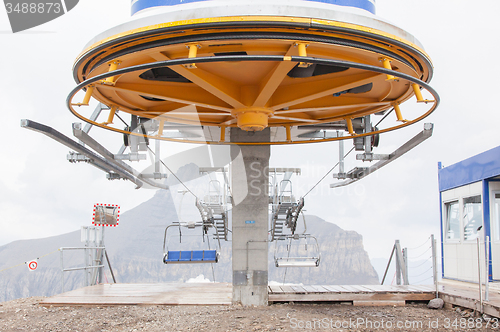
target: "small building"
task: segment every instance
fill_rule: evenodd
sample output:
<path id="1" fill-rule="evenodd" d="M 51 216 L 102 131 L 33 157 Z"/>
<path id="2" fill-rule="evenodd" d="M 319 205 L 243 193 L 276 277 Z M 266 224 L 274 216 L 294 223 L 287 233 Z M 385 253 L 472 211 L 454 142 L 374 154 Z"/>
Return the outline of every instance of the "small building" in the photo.
<path id="1" fill-rule="evenodd" d="M 484 268 L 487 264 L 487 270 L 490 281 L 500 281 L 500 146 L 444 168 L 439 163 L 439 184 L 441 215 L 442 278 L 474 282 L 478 282 L 478 259 L 477 238 L 481 241 L 480 249 L 481 255 L 482 276 L 484 276 Z M 490 240 L 488 247 L 490 255 L 490 260 L 486 265 L 484 240 L 488 236 Z"/>

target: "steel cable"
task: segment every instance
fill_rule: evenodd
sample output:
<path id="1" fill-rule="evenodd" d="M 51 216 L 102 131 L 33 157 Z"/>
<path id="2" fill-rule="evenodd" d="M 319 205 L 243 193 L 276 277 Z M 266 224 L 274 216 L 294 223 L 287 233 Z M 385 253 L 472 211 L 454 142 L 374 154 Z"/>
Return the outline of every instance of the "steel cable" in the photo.
<path id="1" fill-rule="evenodd" d="M 426 263 L 428 263 L 431 258 L 432 260 L 432 257 L 430 257 L 424 261 L 420 264 L 416 266 L 410 266 L 409 264 L 409 268 L 410 268 L 414 269 L 419 267 L 425 264 Z"/>
<path id="2" fill-rule="evenodd" d="M 430 238 L 430 235 L 425 241 L 425 242 L 420 245 L 416 247 L 411 248 L 407 248 L 410 250 L 414 250 L 424 246 L 425 245 L 426 245 Z"/>
<path id="3" fill-rule="evenodd" d="M 160 159 L 159 160 L 166 169 L 175 177 L 184 188 L 198 200 L 199 200 L 198 196 L 193 193 L 180 179 L 164 162 Z M 148 145 L 148 150 L 155 156 L 156 156 L 155 154 L 149 146 Z"/>
<path id="4" fill-rule="evenodd" d="M 428 249 L 423 252 L 419 255 L 417 256 L 412 256 L 408 258 L 412 259 L 415 259 L 421 257 L 427 253 L 432 247 L 428 247 Z"/>
<path id="5" fill-rule="evenodd" d="M 304 198 L 317 186 L 340 164 L 340 161 L 339 161 L 314 185 L 302 198 Z M 344 155 L 344 158 L 348 156 L 355 148 L 354 146 L 352 149 L 347 152 L 348 153 Z"/>
<path id="6" fill-rule="evenodd" d="M 413 276 L 409 276 L 409 277 L 414 278 L 419 277 L 423 275 L 432 270 L 432 267 L 430 268 L 424 272 L 418 275 Z"/>

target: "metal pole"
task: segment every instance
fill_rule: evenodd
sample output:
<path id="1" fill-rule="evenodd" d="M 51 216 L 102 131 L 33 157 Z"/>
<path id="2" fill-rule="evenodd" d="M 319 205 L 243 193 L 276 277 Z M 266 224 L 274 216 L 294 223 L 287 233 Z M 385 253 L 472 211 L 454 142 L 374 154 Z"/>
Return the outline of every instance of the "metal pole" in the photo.
<path id="1" fill-rule="evenodd" d="M 106 250 L 104 250 L 105 255 L 108 265 L 112 278 L 114 283 L 116 283 L 116 280 L 112 269 L 110 263 L 108 255 Z"/>
<path id="2" fill-rule="evenodd" d="M 161 177 L 160 174 L 160 147 L 161 141 L 159 140 L 155 140 L 155 148 L 154 165 L 155 169 L 154 174 L 158 173 L 158 176 Z"/>
<path id="3" fill-rule="evenodd" d="M 486 236 L 485 239 L 485 297 L 484 301 L 489 301 L 489 263 L 490 257 L 489 259 L 490 254 L 489 249 L 489 240 L 490 242 L 489 236 Z"/>
<path id="4" fill-rule="evenodd" d="M 97 265 L 105 265 L 103 264 L 104 256 L 104 250 L 102 249 L 98 249 L 99 255 L 98 257 L 99 261 Z M 99 267 L 98 274 L 99 272 L 98 280 L 99 284 L 102 284 L 103 282 L 104 271 L 104 267 L 100 268 Z M 101 226 L 101 235 L 100 244 L 97 246 L 104 247 L 105 247 L 104 242 L 104 235 L 105 227 L 103 226 Z"/>
<path id="5" fill-rule="evenodd" d="M 404 285 L 409 285 L 408 272 L 408 255 L 407 248 L 404 248 L 403 251 L 403 258 L 405 269 L 404 267 L 403 276 L 403 281 Z"/>
<path id="6" fill-rule="evenodd" d="M 345 172 L 344 165 L 344 140 L 339 140 L 339 175 L 345 174 L 343 173 Z M 343 133 L 339 131 L 337 131 L 337 137 L 342 137 L 343 135 Z"/>
<path id="7" fill-rule="evenodd" d="M 396 240 L 395 242 L 396 254 L 396 279 L 397 285 L 401 285 L 401 275 L 403 266 L 401 258 L 400 244 L 399 240 Z"/>
<path id="8" fill-rule="evenodd" d="M 86 231 L 87 235 L 85 243 L 85 249 L 83 250 L 84 256 L 84 261 L 85 267 L 87 267 L 91 265 L 88 261 L 89 260 L 88 253 L 88 249 L 90 241 L 90 228 L 87 228 Z M 85 281 L 85 285 L 83 286 L 89 286 L 90 282 L 89 277 L 89 272 L 86 268 L 86 270 L 84 270 L 85 278 L 84 283 Z"/>
<path id="9" fill-rule="evenodd" d="M 388 263 L 386 268 L 384 274 L 381 284 L 382 285 L 383 285 L 387 274 L 395 251 L 396 250 L 396 246 L 393 246 L 393 247 Z"/>
<path id="10" fill-rule="evenodd" d="M 97 262 L 97 255 L 99 250 L 97 249 L 99 240 L 98 237 L 98 226 L 94 226 L 91 230 L 94 235 L 93 236 L 94 242 L 90 244 L 92 244 L 92 249 L 89 250 L 89 251 L 90 258 L 89 256 L 90 265 L 88 266 L 93 266 L 98 265 Z M 96 284 L 99 269 L 97 268 L 95 269 L 89 270 L 88 269 L 89 275 L 90 273 L 88 286 L 92 286 Z M 104 220 L 105 217 L 101 211 L 100 216 L 100 220 Z M 96 248 L 94 252 L 94 247 Z"/>
<path id="11" fill-rule="evenodd" d="M 83 251 L 84 257 L 84 265 L 86 268 L 89 264 L 87 263 L 88 259 L 87 255 L 87 251 L 86 247 Z M 88 286 L 88 280 L 89 278 L 87 270 L 84 270 L 85 277 L 84 282 L 84 287 Z"/>
<path id="12" fill-rule="evenodd" d="M 477 240 L 477 244 L 478 264 L 478 282 L 479 290 L 480 310 L 482 314 L 483 312 L 483 307 L 482 288 L 482 284 L 481 279 L 482 281 L 481 272 L 481 268 L 480 249 L 480 239 L 478 235 Z"/>
<path id="13" fill-rule="evenodd" d="M 62 293 L 64 293 L 64 273 L 63 256 L 63 250 L 64 249 L 60 248 L 60 255 L 61 271 L 61 279 Z"/>
<path id="14" fill-rule="evenodd" d="M 433 273 L 433 280 L 436 290 L 436 298 L 440 297 L 439 296 L 438 291 L 438 280 L 437 261 L 437 251 L 436 253 L 437 244 L 433 234 L 432 233 L 431 238 L 432 255 Z"/>
<path id="15" fill-rule="evenodd" d="M 370 136 L 365 136 L 364 140 L 365 146 L 365 153 L 367 154 L 371 154 L 372 152 L 372 137 Z M 372 131 L 371 124 L 370 115 L 368 115 L 364 117 L 365 123 L 365 133 L 371 132 Z"/>

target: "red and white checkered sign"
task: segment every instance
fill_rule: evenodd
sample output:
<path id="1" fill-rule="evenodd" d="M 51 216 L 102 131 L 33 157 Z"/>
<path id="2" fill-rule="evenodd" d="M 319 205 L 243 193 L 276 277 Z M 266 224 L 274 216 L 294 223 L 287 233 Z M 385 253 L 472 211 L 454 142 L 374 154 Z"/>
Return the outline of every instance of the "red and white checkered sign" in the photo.
<path id="1" fill-rule="evenodd" d="M 92 224 L 96 226 L 107 226 L 114 227 L 118 226 L 120 209 L 120 205 L 110 204 L 95 204 L 93 211 L 93 219 Z"/>

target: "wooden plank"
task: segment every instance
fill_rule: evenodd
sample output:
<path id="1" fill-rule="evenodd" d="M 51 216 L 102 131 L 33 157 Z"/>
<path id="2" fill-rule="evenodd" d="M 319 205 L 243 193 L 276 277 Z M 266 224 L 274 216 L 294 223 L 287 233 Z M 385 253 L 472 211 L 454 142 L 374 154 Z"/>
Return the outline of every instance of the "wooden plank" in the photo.
<path id="1" fill-rule="evenodd" d="M 400 292 L 412 292 L 411 287 L 412 286 L 406 285 L 396 285 L 398 286 L 394 286 L 398 288 Z"/>
<path id="2" fill-rule="evenodd" d="M 371 292 L 371 291 L 367 289 L 362 286 L 356 285 L 349 285 L 350 287 L 354 289 L 358 292 Z"/>
<path id="3" fill-rule="evenodd" d="M 396 292 L 407 292 L 407 290 L 403 287 L 399 285 L 383 285 L 386 287 L 390 290 Z"/>
<path id="4" fill-rule="evenodd" d="M 433 288 L 432 290 L 426 289 L 424 290 L 422 287 L 410 285 L 408 288 L 408 291 L 417 292 L 424 292 L 435 291 Z"/>
<path id="5" fill-rule="evenodd" d="M 281 293 L 283 292 L 280 286 L 268 286 L 270 294 L 271 293 Z"/>
<path id="6" fill-rule="evenodd" d="M 330 292 L 337 293 L 345 292 L 346 290 L 343 288 L 339 286 L 333 285 L 324 285 L 323 288 L 324 288 Z"/>
<path id="7" fill-rule="evenodd" d="M 366 287 L 369 287 L 375 291 L 380 292 L 399 292 L 400 289 L 394 286 L 388 285 L 370 285 Z"/>
<path id="8" fill-rule="evenodd" d="M 321 294 L 273 294 L 269 295 L 269 300 L 277 302 L 279 301 L 286 302 L 290 301 L 297 302 L 331 301 L 333 302 L 358 301 L 428 301 L 435 297 L 431 294 L 419 293 L 398 294 L 368 293 L 323 293 Z"/>
<path id="9" fill-rule="evenodd" d="M 353 306 L 405 306 L 406 302 L 404 300 L 388 301 L 362 301 L 356 300 L 358 301 L 353 301 Z"/>
<path id="10" fill-rule="evenodd" d="M 320 292 L 313 286 L 303 286 L 303 289 L 308 293 L 322 293 Z"/>
<path id="11" fill-rule="evenodd" d="M 293 286 L 289 286 L 294 290 L 295 293 L 304 293 L 304 294 L 308 292 L 301 286 L 297 285 L 291 285 Z"/>
<path id="12" fill-rule="evenodd" d="M 399 288 L 391 286 L 373 285 L 363 285 L 363 286 L 368 288 L 375 292 L 388 293 L 394 293 L 407 292 L 403 290 L 403 291 Z"/>
<path id="13" fill-rule="evenodd" d="M 295 293 L 295 291 L 292 287 L 288 286 L 280 286 L 283 292 L 286 293 Z"/>
<path id="14" fill-rule="evenodd" d="M 452 303 L 452 304 L 471 309 L 476 310 L 480 310 L 480 305 L 476 301 L 458 296 L 454 296 L 446 294 L 440 294 L 440 298 L 441 298 L 447 303 Z"/>
<path id="15" fill-rule="evenodd" d="M 178 305 L 182 304 L 197 305 L 227 305 L 232 303 L 232 285 L 227 283 L 213 284 L 204 283 L 206 284 L 110 284 L 92 286 L 79 289 L 61 294 L 42 300 L 40 304 L 45 306 L 50 305 L 131 305 L 144 304 L 151 305 L 155 304 L 164 305 Z"/>
<path id="16" fill-rule="evenodd" d="M 386 290 L 382 289 L 378 289 L 375 287 L 373 287 L 377 285 L 361 285 L 363 286 L 359 286 L 365 288 L 369 291 L 372 292 L 386 292 Z"/>
<path id="17" fill-rule="evenodd" d="M 446 280 L 438 285 L 439 295 L 446 303 L 456 305 L 475 310 L 480 310 L 479 295 L 478 285 L 473 283 L 459 282 L 451 282 Z M 490 291 L 489 302 L 483 303 L 483 307 L 484 313 L 494 317 L 500 318 L 500 296 L 495 292 Z"/>
<path id="18" fill-rule="evenodd" d="M 357 287 L 365 291 L 366 292 L 376 292 L 368 286 L 364 285 L 358 285 L 355 287 Z"/>
<path id="19" fill-rule="evenodd" d="M 281 290 L 281 293 L 286 293 L 286 290 L 283 288 L 286 287 L 282 285 L 280 286 L 279 286 Z"/>
<path id="20" fill-rule="evenodd" d="M 403 293 L 407 293 L 409 292 L 408 287 L 409 286 L 403 285 L 392 285 L 392 288 L 396 289 L 397 292 Z"/>
<path id="21" fill-rule="evenodd" d="M 412 285 L 412 287 L 420 289 L 422 291 L 435 291 L 435 285 Z"/>
<path id="22" fill-rule="evenodd" d="M 167 284 L 106 284 L 83 288 L 42 300 L 41 305 L 124 305 L 149 304 L 160 305 L 164 304 L 175 305 L 193 304 L 206 305 L 226 305 L 232 302 L 232 285 L 228 283 L 208 284 L 181 284 L 169 283 Z M 422 287 L 411 287 L 412 293 L 407 286 L 353 285 L 320 285 L 306 286 L 292 285 L 290 286 L 269 286 L 269 301 L 295 301 L 299 302 L 330 301 L 347 302 L 358 301 L 372 302 L 379 301 L 431 300 L 435 295 L 434 291 L 422 292 Z M 449 296 L 457 297 L 459 293 L 462 297 L 470 295 L 472 302 L 477 294 L 469 289 L 446 286 L 447 290 L 453 294 Z M 496 294 L 492 292 L 489 297 L 493 301 Z M 491 311 L 495 311 L 495 307 L 491 304 Z"/>
<path id="23" fill-rule="evenodd" d="M 314 286 L 310 286 L 313 287 L 316 291 L 318 293 L 323 293 L 328 292 L 330 291 L 325 288 L 325 287 L 318 285 L 312 285 Z"/>
<path id="24" fill-rule="evenodd" d="M 338 286 L 345 290 L 342 292 L 359 292 L 359 290 L 355 288 L 350 285 L 340 285 L 342 286 Z"/>
<path id="25" fill-rule="evenodd" d="M 500 318 L 500 306 L 498 302 L 494 305 L 490 304 L 484 304 L 484 313 L 494 317 Z"/>

